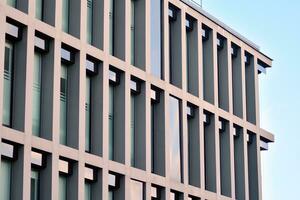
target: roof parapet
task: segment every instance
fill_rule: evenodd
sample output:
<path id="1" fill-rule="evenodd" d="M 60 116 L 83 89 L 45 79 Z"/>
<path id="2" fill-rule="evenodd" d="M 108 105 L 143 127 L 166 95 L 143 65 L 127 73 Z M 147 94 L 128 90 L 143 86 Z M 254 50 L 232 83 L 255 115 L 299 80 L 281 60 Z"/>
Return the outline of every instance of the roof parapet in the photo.
<path id="1" fill-rule="evenodd" d="M 200 0 L 200 3 L 199 3 L 194 0 L 180 0 L 197 11 L 207 18 L 211 20 L 238 38 L 243 41 L 247 44 L 253 48 L 258 51 L 260 51 L 260 47 L 258 45 L 246 38 L 242 35 L 224 23 L 222 22 L 218 19 L 207 12 L 203 10 L 202 5 L 202 0 Z"/>

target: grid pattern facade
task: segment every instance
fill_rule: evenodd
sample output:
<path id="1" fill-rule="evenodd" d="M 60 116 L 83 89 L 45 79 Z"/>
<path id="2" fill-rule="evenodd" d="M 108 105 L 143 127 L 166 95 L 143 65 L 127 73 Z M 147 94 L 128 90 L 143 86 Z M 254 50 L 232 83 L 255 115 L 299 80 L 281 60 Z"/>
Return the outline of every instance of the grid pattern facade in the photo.
<path id="1" fill-rule="evenodd" d="M 274 135 L 260 128 L 259 105 L 259 74 L 272 65 L 272 60 L 252 45 L 208 17 L 187 1 L 170 0 L 57 0 L 1 0 L 0 5 L 0 97 L 1 183 L 2 199 L 63 199 L 67 200 L 80 199 L 94 200 L 99 199 L 130 200 L 170 199 L 209 200 L 220 199 L 258 200 L 262 199 L 260 151 L 267 149 L 267 144 L 274 141 Z"/>

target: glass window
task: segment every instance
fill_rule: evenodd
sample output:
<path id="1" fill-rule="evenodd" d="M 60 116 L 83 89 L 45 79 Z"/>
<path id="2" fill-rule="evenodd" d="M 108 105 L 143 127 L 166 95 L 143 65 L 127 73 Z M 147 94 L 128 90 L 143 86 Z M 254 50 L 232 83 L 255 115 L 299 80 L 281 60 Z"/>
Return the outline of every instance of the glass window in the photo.
<path id="1" fill-rule="evenodd" d="M 135 96 L 132 92 L 131 95 L 131 121 L 130 125 L 131 133 L 131 165 L 134 166 L 135 164 Z"/>
<path id="2" fill-rule="evenodd" d="M 110 4 L 109 17 L 109 31 L 110 35 L 109 40 L 109 50 L 111 55 L 115 54 L 114 53 L 114 0 L 110 0 Z"/>
<path id="3" fill-rule="evenodd" d="M 5 55 L 4 74 L 4 79 L 3 98 L 3 117 L 2 115 L 3 124 L 10 127 L 11 125 L 12 106 L 13 98 L 12 94 L 13 92 L 13 72 L 14 68 L 13 63 L 13 56 L 14 48 L 13 44 L 7 41 L 6 40 L 5 49 Z"/>
<path id="4" fill-rule="evenodd" d="M 7 0 L 7 4 L 13 7 L 16 7 L 17 0 Z"/>
<path id="5" fill-rule="evenodd" d="M 92 44 L 93 28 L 93 0 L 87 0 L 87 42 L 90 44 Z"/>
<path id="6" fill-rule="evenodd" d="M 68 81 L 67 66 L 63 64 L 62 64 L 61 68 L 60 89 L 60 144 L 64 144 L 64 146 L 67 142 L 67 113 L 68 95 Z"/>
<path id="7" fill-rule="evenodd" d="M 170 171 L 170 175 L 172 179 L 177 181 L 180 182 L 181 180 L 181 130 L 180 132 L 181 127 L 180 122 L 181 124 L 180 111 L 180 100 L 174 97 L 170 96 L 169 106 L 170 132 L 170 167 L 171 167 Z"/>
<path id="8" fill-rule="evenodd" d="M 186 51 L 186 82 L 187 82 L 186 86 L 186 90 L 189 91 L 190 91 L 190 82 L 191 84 L 190 77 L 191 79 L 190 74 L 191 64 L 190 62 L 191 56 L 190 54 L 192 53 L 190 44 L 193 40 L 192 37 L 191 32 L 193 29 L 193 23 L 192 19 L 188 18 L 186 18 Z"/>
<path id="9" fill-rule="evenodd" d="M 109 157 L 112 161 L 114 157 L 114 90 L 115 90 L 113 85 L 111 83 L 109 86 Z"/>
<path id="10" fill-rule="evenodd" d="M 131 64 L 134 65 L 135 63 L 135 1 L 137 0 L 131 0 Z"/>
<path id="11" fill-rule="evenodd" d="M 190 49 L 189 45 L 190 41 L 190 38 L 187 31 L 186 42 L 186 58 L 187 56 L 186 63 L 186 83 L 187 81 L 186 86 L 186 90 L 189 91 L 191 90 L 189 90 L 189 86 L 190 80 L 189 82 L 190 76 L 189 72 L 190 70 L 189 71 L 190 65 L 190 60 L 189 62 L 190 58 L 189 60 L 190 53 Z"/>
<path id="12" fill-rule="evenodd" d="M 177 36 L 174 36 L 174 32 L 173 32 L 175 28 L 175 24 L 174 24 L 176 20 L 176 12 L 174 8 L 173 7 L 169 7 L 169 79 L 170 83 L 174 84 L 174 71 L 173 73 L 174 67 L 174 60 L 173 56 L 175 51 L 173 48 L 175 48 L 174 39 Z"/>
<path id="13" fill-rule="evenodd" d="M 151 172 L 156 174 L 163 175 L 164 174 L 160 173 L 157 167 L 159 164 L 159 162 L 165 162 L 161 159 L 159 155 L 161 155 L 160 151 L 158 147 L 161 145 L 159 142 L 164 140 L 164 136 L 163 135 L 159 133 L 161 130 L 160 123 L 160 112 L 162 108 L 160 104 L 159 106 L 160 93 L 158 89 L 152 87 L 151 90 L 151 110 L 150 114 L 151 136 Z M 162 137 L 158 137 L 161 136 L 162 135 Z"/>
<path id="14" fill-rule="evenodd" d="M 92 186 L 90 182 L 89 181 L 85 181 L 85 200 L 92 200 Z"/>
<path id="15" fill-rule="evenodd" d="M 11 198 L 11 186 L 12 178 L 11 180 L 12 174 L 12 163 L 11 161 L 7 159 L 1 158 L 0 176 L 1 177 L 0 181 L 1 185 L 0 190 L 0 199 L 3 200 L 10 200 Z"/>
<path id="16" fill-rule="evenodd" d="M 156 123 L 155 118 L 156 114 L 155 109 L 156 111 L 157 102 L 152 99 L 151 100 L 151 110 L 150 114 L 151 114 L 150 118 L 151 130 L 151 169 L 152 173 L 155 173 L 155 167 L 156 161 L 155 157 L 157 149 L 154 147 L 156 147 L 156 143 L 157 139 L 156 136 L 156 132 L 154 131 L 158 131 L 154 128 L 157 126 Z M 156 95 L 156 92 L 155 93 Z"/>
<path id="17" fill-rule="evenodd" d="M 161 33 L 162 35 L 161 20 L 161 0 L 151 0 L 151 68 L 152 74 L 158 77 L 159 78 L 161 78 L 162 74 L 161 69 L 161 42 L 162 38 Z"/>
<path id="18" fill-rule="evenodd" d="M 85 124 L 86 129 L 85 146 L 85 151 L 90 152 L 91 148 L 91 76 L 90 78 L 87 74 L 86 79 L 86 95 L 85 110 L 85 114 L 86 126 Z"/>
<path id="19" fill-rule="evenodd" d="M 67 177 L 63 175 L 60 174 L 59 177 L 59 200 L 67 200 Z"/>
<path id="20" fill-rule="evenodd" d="M 62 30 L 67 33 L 69 32 L 69 11 L 70 13 L 69 9 L 70 5 L 69 0 L 62 0 Z"/>
<path id="21" fill-rule="evenodd" d="M 41 106 L 41 80 L 42 60 L 42 56 L 40 53 L 36 52 L 35 51 L 34 58 L 34 63 L 33 86 L 33 90 L 32 113 L 32 134 L 36 136 L 39 136 L 40 134 L 40 120 L 41 112 L 40 114 Z"/>
<path id="22" fill-rule="evenodd" d="M 31 200 L 38 200 L 39 198 L 39 192 L 40 178 L 40 174 L 38 170 L 34 170 L 34 168 L 31 172 Z"/>
<path id="23" fill-rule="evenodd" d="M 112 189 L 109 189 L 108 200 L 114 200 L 114 193 Z"/>
<path id="24" fill-rule="evenodd" d="M 35 17 L 40 20 L 43 20 L 43 8 L 44 0 L 35 0 L 36 4 L 35 3 L 36 8 Z"/>
<path id="25" fill-rule="evenodd" d="M 138 200 L 142 200 L 144 199 L 143 184 L 143 183 L 139 181 L 131 180 L 131 190 L 130 195 L 131 193 L 131 199 Z"/>

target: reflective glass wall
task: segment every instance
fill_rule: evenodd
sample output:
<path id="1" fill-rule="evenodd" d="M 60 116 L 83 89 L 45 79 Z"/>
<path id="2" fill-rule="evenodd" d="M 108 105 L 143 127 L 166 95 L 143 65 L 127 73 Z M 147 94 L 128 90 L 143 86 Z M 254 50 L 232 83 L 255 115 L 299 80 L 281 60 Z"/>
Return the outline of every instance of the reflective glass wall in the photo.
<path id="1" fill-rule="evenodd" d="M 67 89 L 68 79 L 68 75 L 67 71 L 68 69 L 66 65 L 62 64 L 61 68 L 61 72 L 60 85 L 61 83 L 60 90 L 60 144 L 62 144 L 66 145 L 67 143 L 67 111 L 68 93 Z"/>
<path id="2" fill-rule="evenodd" d="M 171 179 L 181 182 L 182 180 L 182 173 L 181 152 L 181 115 L 180 100 L 174 97 L 170 96 L 169 104 L 170 130 L 169 129 L 170 137 L 170 175 Z"/>
<path id="3" fill-rule="evenodd" d="M 41 53 L 37 52 L 35 52 L 34 59 L 34 63 L 33 86 L 33 99 L 32 103 L 33 105 L 32 110 L 33 108 L 32 115 L 32 131 L 33 135 L 38 136 L 40 135 L 40 126 L 41 112 L 40 114 L 41 108 L 41 79 L 42 61 L 42 57 Z"/>
<path id="4" fill-rule="evenodd" d="M 12 161 L 8 159 L 2 158 L 1 161 L 0 174 L 1 178 L 0 181 L 1 185 L 0 190 L 0 199 L 3 200 L 10 200 L 11 198 L 11 192 L 12 176 L 11 177 L 12 171 Z"/>
<path id="5" fill-rule="evenodd" d="M 67 33 L 69 32 L 69 10 L 70 8 L 69 3 L 70 5 L 69 0 L 62 0 L 62 20 L 63 18 L 62 23 L 62 30 Z"/>
<path id="6" fill-rule="evenodd" d="M 93 11 L 93 0 L 87 0 L 87 41 L 90 45 L 92 43 L 93 39 Z"/>
<path id="7" fill-rule="evenodd" d="M 151 13 L 151 71 L 153 75 L 159 78 L 162 78 L 162 30 L 162 26 L 160 22 L 162 21 L 162 4 L 161 0 L 151 0 L 151 9 L 150 7 Z"/>
<path id="8" fill-rule="evenodd" d="M 13 91 L 12 92 L 13 86 L 12 88 L 13 78 L 13 59 L 14 45 L 10 41 L 6 41 L 5 48 L 5 55 L 4 74 L 4 79 L 3 86 L 4 84 L 3 93 L 3 112 L 2 121 L 3 125 L 10 126 L 11 126 L 11 117 L 12 97 L 13 99 L 12 95 Z"/>

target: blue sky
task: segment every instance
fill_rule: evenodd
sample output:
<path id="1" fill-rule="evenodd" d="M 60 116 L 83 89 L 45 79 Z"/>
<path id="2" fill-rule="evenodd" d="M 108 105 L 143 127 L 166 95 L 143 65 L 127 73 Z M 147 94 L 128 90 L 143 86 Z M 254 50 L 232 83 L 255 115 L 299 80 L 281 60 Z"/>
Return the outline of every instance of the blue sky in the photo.
<path id="1" fill-rule="evenodd" d="M 274 59 L 273 67 L 267 71 L 267 75 L 260 75 L 260 99 L 261 127 L 274 133 L 276 138 L 276 142 L 270 145 L 270 151 L 262 153 L 263 200 L 294 200 L 299 199 L 300 173 L 300 133 L 299 129 L 300 119 L 300 58 L 300 0 L 281 1 L 265 0 L 225 0 L 203 0 L 203 8 L 210 13 L 240 33 L 260 46 L 262 51 Z"/>

